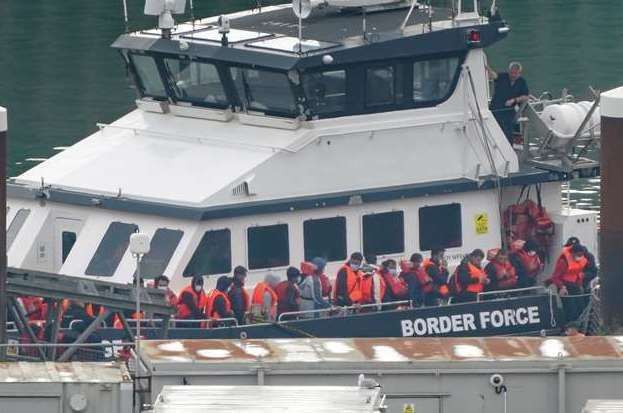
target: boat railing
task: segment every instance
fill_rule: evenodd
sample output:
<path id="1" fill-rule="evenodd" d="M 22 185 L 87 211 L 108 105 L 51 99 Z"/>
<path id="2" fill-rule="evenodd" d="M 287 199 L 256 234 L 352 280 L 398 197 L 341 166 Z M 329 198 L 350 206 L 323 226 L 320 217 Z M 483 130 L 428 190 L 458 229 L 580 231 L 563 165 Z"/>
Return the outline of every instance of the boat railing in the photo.
<path id="1" fill-rule="evenodd" d="M 527 293 L 538 293 L 551 294 L 551 290 L 543 286 L 535 286 L 533 287 L 527 287 L 514 289 L 504 290 L 489 291 L 483 292 L 477 294 L 477 302 L 479 302 L 487 297 L 506 296 L 523 295 Z"/>
<path id="2" fill-rule="evenodd" d="M 185 325 L 195 325 L 199 323 L 218 323 L 231 325 L 235 326 L 239 326 L 237 319 L 233 318 L 226 318 L 216 319 L 212 318 L 200 319 L 169 319 L 169 328 L 182 327 Z M 158 325 L 156 324 L 161 323 L 165 320 L 161 318 L 149 318 L 145 319 L 140 319 L 141 326 Z M 84 320 L 77 319 L 70 322 L 67 329 L 72 330 L 78 325 L 85 322 Z M 131 319 L 126 320 L 130 327 L 135 326 L 139 320 Z"/>
<path id="3" fill-rule="evenodd" d="M 347 313 L 350 311 L 358 311 L 362 309 L 374 308 L 375 309 L 380 310 L 385 307 L 407 306 L 412 309 L 412 300 L 403 300 L 401 301 L 397 301 L 380 303 L 346 306 L 334 306 L 323 309 L 299 311 L 287 312 L 282 313 L 278 316 L 277 321 L 279 323 L 286 321 L 291 321 L 292 318 L 297 318 L 304 315 L 312 315 L 333 312 Z M 289 318 L 286 320 L 283 318 Z"/>

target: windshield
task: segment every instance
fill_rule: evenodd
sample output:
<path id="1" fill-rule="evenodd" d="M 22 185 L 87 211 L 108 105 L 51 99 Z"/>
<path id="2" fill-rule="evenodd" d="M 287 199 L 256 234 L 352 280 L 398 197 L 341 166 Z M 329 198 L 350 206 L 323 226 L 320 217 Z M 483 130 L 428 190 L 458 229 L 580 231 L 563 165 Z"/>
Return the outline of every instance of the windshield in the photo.
<path id="1" fill-rule="evenodd" d="M 147 96 L 161 98 L 167 98 L 166 90 L 156 63 L 153 57 L 146 55 L 131 54 L 130 59 L 134 68 L 135 73 L 138 78 L 138 86 L 143 96 Z"/>
<path id="2" fill-rule="evenodd" d="M 329 71 L 305 73 L 303 77 L 303 86 L 308 106 L 314 115 L 320 115 L 344 112 L 346 103 L 346 74 L 345 70 L 333 70 Z"/>
<path id="3" fill-rule="evenodd" d="M 164 63 L 175 95 L 175 99 L 179 101 L 187 101 L 196 104 L 210 106 L 226 107 L 229 103 L 221 82 L 216 66 L 212 64 L 208 63 L 186 60 L 181 60 L 173 58 L 165 58 Z"/>
<path id="4" fill-rule="evenodd" d="M 237 92 L 242 104 L 245 109 L 267 113 L 283 114 L 296 116 L 296 111 L 295 97 L 286 73 L 281 73 L 262 70 L 242 68 L 231 68 L 231 74 L 236 87 Z"/>
<path id="5" fill-rule="evenodd" d="M 442 99 L 449 93 L 455 76 L 456 75 L 459 61 L 458 56 L 449 58 L 415 62 L 413 66 L 413 99 L 417 102 L 434 101 Z"/>

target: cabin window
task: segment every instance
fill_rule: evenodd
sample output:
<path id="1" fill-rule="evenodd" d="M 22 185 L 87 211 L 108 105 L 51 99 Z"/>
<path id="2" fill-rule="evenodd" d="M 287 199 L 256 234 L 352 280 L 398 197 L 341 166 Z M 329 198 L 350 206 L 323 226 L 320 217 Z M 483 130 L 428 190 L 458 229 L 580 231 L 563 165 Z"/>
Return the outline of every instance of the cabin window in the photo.
<path id="1" fill-rule="evenodd" d="M 96 276 L 112 276 L 116 270 L 128 247 L 130 235 L 138 230 L 138 226 L 134 224 L 130 224 L 119 222 L 112 222 L 109 226 L 93 257 L 87 267 L 85 274 Z"/>
<path id="2" fill-rule="evenodd" d="M 271 114 L 295 115 L 295 98 L 288 78 L 285 73 L 276 72 L 246 68 L 231 68 L 231 74 L 236 87 L 237 92 L 243 106 L 247 110 Z"/>
<path id="3" fill-rule="evenodd" d="M 382 213 L 367 215 L 363 215 L 363 251 L 365 256 L 374 256 L 400 253 L 404 252 L 404 211 L 394 211 L 392 212 Z"/>
<path id="4" fill-rule="evenodd" d="M 165 58 L 164 63 L 168 73 L 176 100 L 181 101 L 186 101 L 194 104 L 210 106 L 225 107 L 228 105 L 228 100 L 215 65 L 208 63 L 170 58 Z"/>
<path id="5" fill-rule="evenodd" d="M 345 111 L 346 99 L 346 70 L 333 70 L 331 71 L 305 73 L 303 79 L 303 86 L 308 107 L 314 115 L 319 115 L 337 113 Z"/>
<path id="6" fill-rule="evenodd" d="M 366 71 L 366 106 L 377 106 L 390 104 L 394 103 L 395 88 L 394 81 L 394 68 L 391 66 L 383 66 L 381 67 L 368 68 Z"/>
<path id="7" fill-rule="evenodd" d="M 183 235 L 183 231 L 162 228 L 157 229 L 150 243 L 150 252 L 144 256 L 141 263 L 141 275 L 143 278 L 150 279 L 163 275 Z"/>
<path id="8" fill-rule="evenodd" d="M 130 58 L 136 74 L 138 82 L 138 86 L 142 95 L 160 98 L 167 98 L 167 93 L 156 62 L 153 57 L 147 55 L 129 54 Z"/>
<path id="9" fill-rule="evenodd" d="M 19 209 L 16 214 L 12 221 L 7 230 L 6 237 L 7 237 L 6 244 L 7 251 L 9 250 L 16 238 L 19 232 L 25 223 L 30 213 L 30 209 Z"/>
<path id="10" fill-rule="evenodd" d="M 219 230 L 214 230 L 206 231 L 200 241 L 198 246 L 183 273 L 183 277 L 191 277 L 197 275 L 208 275 L 229 273 L 231 270 L 231 233 L 229 229 L 223 229 Z"/>
<path id="11" fill-rule="evenodd" d="M 304 222 L 304 252 L 305 260 L 309 261 L 316 257 L 320 257 L 324 258 L 328 261 L 337 261 L 346 259 L 347 252 L 346 241 L 346 221 L 345 217 L 336 217 L 330 218 L 308 220 Z"/>
<path id="12" fill-rule="evenodd" d="M 440 248 L 453 248 L 462 246 L 462 237 L 461 206 L 457 203 L 426 207 L 419 208 L 419 232 L 420 250 L 425 251 Z"/>
<path id="13" fill-rule="evenodd" d="M 64 264 L 68 256 L 76 242 L 77 238 L 77 233 L 70 231 L 62 231 L 61 235 L 62 263 Z"/>
<path id="14" fill-rule="evenodd" d="M 449 58 L 415 62 L 413 65 L 413 98 L 415 102 L 437 101 L 443 99 L 449 93 L 457 71 L 459 60 L 457 56 Z"/>
<path id="15" fill-rule="evenodd" d="M 274 225 L 248 228 L 247 234 L 248 238 L 248 261 L 249 269 L 258 269 L 282 267 L 289 265 L 289 245 L 288 224 L 278 224 Z"/>

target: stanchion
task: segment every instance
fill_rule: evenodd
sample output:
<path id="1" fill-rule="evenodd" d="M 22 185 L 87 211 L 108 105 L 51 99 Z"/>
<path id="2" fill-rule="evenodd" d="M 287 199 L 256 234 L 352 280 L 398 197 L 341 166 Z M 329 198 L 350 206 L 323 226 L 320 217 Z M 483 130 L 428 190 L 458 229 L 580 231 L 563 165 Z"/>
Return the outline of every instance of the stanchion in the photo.
<path id="1" fill-rule="evenodd" d="M 7 344 L 7 334 L 6 330 L 7 316 L 7 264 L 6 237 L 6 186 L 7 164 L 7 133 L 8 127 L 7 110 L 0 106 L 0 228 L 3 228 L 0 232 L 0 345 Z M 2 346 L 0 349 L 0 360 L 6 360 L 6 347 Z"/>
<path id="2" fill-rule="evenodd" d="M 623 327 L 623 301 L 620 297 L 623 293 L 623 255 L 620 250 L 623 245 L 623 189 L 621 182 L 623 170 L 623 86 L 601 94 L 601 193 L 600 238 L 599 250 L 601 271 L 601 291 L 603 295 L 603 318 L 608 331 L 615 333 Z"/>

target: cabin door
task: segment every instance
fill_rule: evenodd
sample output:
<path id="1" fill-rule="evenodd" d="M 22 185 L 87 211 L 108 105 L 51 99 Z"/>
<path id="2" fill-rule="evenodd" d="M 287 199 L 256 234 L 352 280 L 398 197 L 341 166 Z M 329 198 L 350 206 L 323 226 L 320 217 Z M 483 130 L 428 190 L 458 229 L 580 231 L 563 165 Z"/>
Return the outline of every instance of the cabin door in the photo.
<path id="1" fill-rule="evenodd" d="M 82 225 L 82 221 L 78 219 L 62 218 L 56 218 L 55 224 L 54 245 L 54 272 L 59 272 L 67 259 L 75 244 Z"/>

